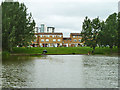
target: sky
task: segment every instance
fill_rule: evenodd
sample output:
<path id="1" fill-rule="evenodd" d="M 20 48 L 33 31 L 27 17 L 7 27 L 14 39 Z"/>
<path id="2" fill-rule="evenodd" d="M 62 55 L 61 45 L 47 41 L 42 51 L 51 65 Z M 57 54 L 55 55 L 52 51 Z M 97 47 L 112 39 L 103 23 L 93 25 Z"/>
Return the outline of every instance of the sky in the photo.
<path id="1" fill-rule="evenodd" d="M 36 23 L 36 27 L 37 26 L 39 27 L 41 23 L 43 23 L 47 25 L 48 27 L 53 26 L 55 27 L 55 32 L 62 32 L 64 36 L 65 37 L 69 37 L 70 33 L 80 33 L 82 29 L 82 24 L 84 20 L 85 17 L 87 16 L 91 19 L 98 17 L 101 19 L 99 20 L 104 20 L 111 14 L 115 12 L 118 12 L 118 1 L 120 0 L 18 0 L 16 1 L 23 2 L 24 2 L 27 8 L 28 8 L 28 12 L 31 12 Z"/>

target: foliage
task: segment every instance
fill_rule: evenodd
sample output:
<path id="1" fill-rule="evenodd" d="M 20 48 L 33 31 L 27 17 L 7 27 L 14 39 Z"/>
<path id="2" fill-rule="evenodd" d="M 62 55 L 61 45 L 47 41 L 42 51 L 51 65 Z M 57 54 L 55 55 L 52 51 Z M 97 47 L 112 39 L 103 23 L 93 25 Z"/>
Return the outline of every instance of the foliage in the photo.
<path id="1" fill-rule="evenodd" d="M 117 18 L 117 14 L 115 13 L 111 15 L 106 19 L 105 23 L 104 20 L 101 24 L 102 27 L 100 28 L 102 28 L 100 32 L 99 33 L 99 41 L 101 44 L 102 45 L 107 46 L 105 45 L 109 45 L 111 49 L 114 45 L 117 46 L 118 40 L 118 33 L 117 29 L 118 25 L 117 26 L 118 23 Z"/>
<path id="2" fill-rule="evenodd" d="M 29 13 L 31 14 L 27 13 L 27 9 L 25 5 L 23 4 L 25 3 L 21 3 L 21 4 L 18 2 L 2 2 L 1 7 L 2 5 L 2 44 L 3 50 L 12 51 L 12 48 L 17 46 L 18 45 L 22 45 L 26 46 L 30 43 L 28 42 L 31 42 L 32 38 L 34 35 L 35 22 L 32 17 L 31 13 Z"/>
<path id="3" fill-rule="evenodd" d="M 117 30 L 118 34 L 118 41 L 119 53 L 120 51 L 120 11 L 118 14 L 118 26 Z"/>
<path id="4" fill-rule="evenodd" d="M 95 48 L 97 45 L 97 40 L 98 34 L 100 30 L 100 26 L 101 24 L 99 18 L 96 18 L 91 21 L 92 20 L 88 19 L 88 17 L 86 17 L 83 23 L 82 30 L 81 35 L 82 33 L 82 41 L 84 41 L 86 45 L 92 47 L 93 49 L 93 53 L 95 49 Z"/>
<path id="5" fill-rule="evenodd" d="M 99 18 L 96 18 L 92 20 L 88 19 L 88 17 L 86 17 L 83 23 L 82 32 L 81 31 L 82 37 L 82 41 L 84 41 L 86 45 L 92 47 L 94 52 L 95 48 L 97 45 L 102 46 L 109 46 L 111 48 L 111 52 L 114 45 L 115 46 L 119 46 L 120 44 L 118 42 L 119 37 L 118 39 L 119 35 L 120 36 L 119 34 L 120 30 L 120 12 L 117 16 L 117 13 L 114 13 L 110 15 L 109 16 L 105 21 L 100 22 Z"/>

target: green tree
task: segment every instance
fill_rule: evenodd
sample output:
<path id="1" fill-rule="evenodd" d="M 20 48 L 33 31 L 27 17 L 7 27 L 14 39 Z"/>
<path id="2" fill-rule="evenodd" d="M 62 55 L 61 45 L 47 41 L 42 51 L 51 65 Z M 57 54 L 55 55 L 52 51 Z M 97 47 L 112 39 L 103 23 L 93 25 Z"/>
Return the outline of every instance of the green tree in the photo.
<path id="1" fill-rule="evenodd" d="M 112 49 L 114 45 L 117 45 L 118 39 L 117 40 L 118 35 L 117 32 L 118 34 L 117 30 L 118 24 L 117 26 L 118 23 L 117 18 L 117 14 L 116 13 L 112 14 L 106 19 L 105 24 L 105 29 L 103 29 L 104 35 L 103 33 L 105 44 L 110 46 L 111 50 L 112 53 Z"/>
<path id="2" fill-rule="evenodd" d="M 104 36 L 106 32 L 104 32 L 105 28 L 105 22 L 103 20 L 101 23 L 101 29 L 99 33 L 98 34 L 98 40 L 97 38 L 99 46 L 103 46 L 102 47 L 107 45 L 105 38 L 106 40 L 106 36 Z"/>
<path id="3" fill-rule="evenodd" d="M 23 4 L 25 3 L 21 3 L 21 4 L 18 2 L 2 2 L 1 7 L 2 5 L 2 44 L 3 50 L 13 51 L 12 50 L 12 48 L 17 46 L 18 45 L 22 45 L 26 46 L 30 43 L 33 38 L 34 34 L 35 22 L 32 17 L 31 13 L 27 13 L 27 9 L 25 5 Z"/>
<path id="4" fill-rule="evenodd" d="M 117 36 L 118 40 L 117 39 L 118 42 L 118 47 L 119 51 L 118 49 L 120 55 L 120 11 L 118 14 L 118 26 L 117 30 L 118 34 L 118 38 Z"/>
<path id="5" fill-rule="evenodd" d="M 83 23 L 82 30 L 81 35 L 82 33 L 82 41 L 84 41 L 86 45 L 87 45 L 93 48 L 93 54 L 95 50 L 96 45 L 97 47 L 97 42 L 98 32 L 99 34 L 101 24 L 99 18 L 96 18 L 91 21 L 92 20 L 88 19 L 88 17 L 86 17 Z"/>

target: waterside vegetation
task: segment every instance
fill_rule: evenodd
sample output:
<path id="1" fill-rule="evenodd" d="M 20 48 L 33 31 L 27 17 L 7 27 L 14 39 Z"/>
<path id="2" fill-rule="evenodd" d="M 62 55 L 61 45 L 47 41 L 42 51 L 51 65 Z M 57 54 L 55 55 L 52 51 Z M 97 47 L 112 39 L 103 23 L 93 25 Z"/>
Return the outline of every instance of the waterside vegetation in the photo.
<path id="1" fill-rule="evenodd" d="M 34 54 L 32 55 L 37 54 L 42 54 L 43 52 L 43 50 L 47 50 L 47 54 L 49 55 L 50 54 L 88 54 L 89 51 L 91 55 L 92 53 L 92 48 L 88 47 L 56 47 L 58 48 L 54 47 L 40 47 L 42 48 L 36 47 L 28 48 L 22 47 L 18 47 L 20 48 L 13 48 L 13 50 L 12 54 L 16 54 L 20 55 L 20 54 L 24 55 L 27 54 Z M 94 54 L 105 55 L 117 54 L 118 50 L 117 47 L 114 47 L 111 54 L 110 49 L 109 47 L 99 47 L 101 48 L 97 47 L 96 48 L 96 49 L 94 53 Z"/>

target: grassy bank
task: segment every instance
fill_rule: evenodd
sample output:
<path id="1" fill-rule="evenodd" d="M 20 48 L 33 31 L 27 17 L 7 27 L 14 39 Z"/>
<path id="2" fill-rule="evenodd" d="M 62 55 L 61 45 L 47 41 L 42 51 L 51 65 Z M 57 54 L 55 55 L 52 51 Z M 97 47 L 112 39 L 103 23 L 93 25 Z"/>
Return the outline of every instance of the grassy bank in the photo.
<path id="1" fill-rule="evenodd" d="M 87 54 L 89 51 L 92 52 L 92 48 L 88 47 L 56 47 L 58 48 L 54 47 L 41 47 L 27 48 L 22 47 L 20 48 L 13 48 L 13 52 L 11 53 L 16 54 L 42 54 L 42 51 L 46 49 L 48 52 L 47 54 L 74 54 L 72 53 L 79 54 Z M 104 47 L 106 48 L 102 48 L 96 47 L 95 54 L 109 55 L 111 51 L 110 48 Z M 117 54 L 118 50 L 117 52 L 117 48 L 113 48 L 112 53 L 113 54 Z"/>
<path id="2" fill-rule="evenodd" d="M 10 54 L 8 51 L 3 51 L 2 54 L 3 57 L 7 57 L 11 55 Z"/>

